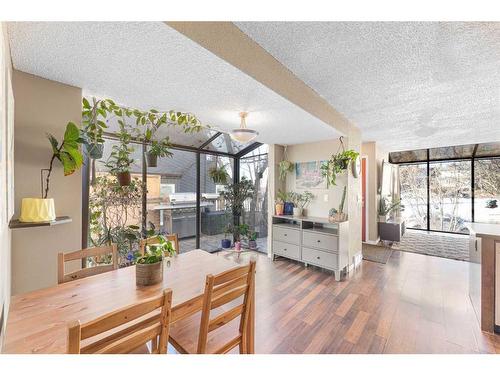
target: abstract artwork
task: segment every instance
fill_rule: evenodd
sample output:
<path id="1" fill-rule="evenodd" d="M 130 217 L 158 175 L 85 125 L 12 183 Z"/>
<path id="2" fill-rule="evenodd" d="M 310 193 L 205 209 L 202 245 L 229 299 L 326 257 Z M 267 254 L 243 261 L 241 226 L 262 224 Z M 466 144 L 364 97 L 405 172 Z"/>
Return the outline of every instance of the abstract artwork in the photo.
<path id="1" fill-rule="evenodd" d="M 295 181 L 296 189 L 327 189 L 327 183 L 326 178 L 322 175 L 321 168 L 322 163 L 323 165 L 327 161 L 313 161 L 309 162 L 302 162 L 296 163 L 295 170 Z"/>

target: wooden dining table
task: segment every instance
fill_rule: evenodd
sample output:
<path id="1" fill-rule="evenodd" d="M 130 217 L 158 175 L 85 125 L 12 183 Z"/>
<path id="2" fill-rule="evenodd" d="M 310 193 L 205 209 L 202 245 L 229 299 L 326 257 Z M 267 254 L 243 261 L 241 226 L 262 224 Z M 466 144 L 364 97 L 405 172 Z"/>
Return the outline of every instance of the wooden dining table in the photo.
<path id="1" fill-rule="evenodd" d="M 69 322 L 79 320 L 83 323 L 123 307 L 160 294 L 166 288 L 171 288 L 173 292 L 171 324 L 201 310 L 206 275 L 219 273 L 238 266 L 235 262 L 209 253 L 202 250 L 195 250 L 172 257 L 169 261 L 164 263 L 163 281 L 155 285 L 144 287 L 135 286 L 135 266 L 128 267 L 43 289 L 13 296 L 11 300 L 6 330 L 4 353 L 66 353 L 67 327 Z M 255 299 L 252 299 L 247 330 L 247 347 L 250 353 L 254 353 Z"/>

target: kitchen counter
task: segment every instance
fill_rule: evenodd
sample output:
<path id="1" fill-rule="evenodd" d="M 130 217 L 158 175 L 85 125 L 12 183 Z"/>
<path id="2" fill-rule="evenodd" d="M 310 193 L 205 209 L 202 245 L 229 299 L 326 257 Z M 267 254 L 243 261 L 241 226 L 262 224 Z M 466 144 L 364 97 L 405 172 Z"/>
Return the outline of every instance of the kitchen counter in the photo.
<path id="1" fill-rule="evenodd" d="M 483 331 L 500 333 L 500 224 L 468 223 L 467 226 L 470 232 L 469 253 L 469 295 L 477 317 Z"/>

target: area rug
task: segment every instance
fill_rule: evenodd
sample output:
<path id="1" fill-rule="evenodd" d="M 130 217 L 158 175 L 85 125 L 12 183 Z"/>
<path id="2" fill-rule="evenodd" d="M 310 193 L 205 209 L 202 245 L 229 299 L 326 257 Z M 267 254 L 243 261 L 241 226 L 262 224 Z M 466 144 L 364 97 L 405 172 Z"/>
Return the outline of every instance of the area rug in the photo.
<path id="1" fill-rule="evenodd" d="M 374 245 L 363 243 L 362 246 L 362 251 L 363 259 L 369 261 L 386 264 L 389 259 L 391 255 L 393 250 L 389 247 Z"/>
<path id="2" fill-rule="evenodd" d="M 410 252 L 434 256 L 464 261 L 469 261 L 468 240 L 469 237 L 465 235 L 429 232 L 413 230 L 410 229 L 406 231 L 400 243 L 393 243 L 391 247 L 395 250 Z"/>

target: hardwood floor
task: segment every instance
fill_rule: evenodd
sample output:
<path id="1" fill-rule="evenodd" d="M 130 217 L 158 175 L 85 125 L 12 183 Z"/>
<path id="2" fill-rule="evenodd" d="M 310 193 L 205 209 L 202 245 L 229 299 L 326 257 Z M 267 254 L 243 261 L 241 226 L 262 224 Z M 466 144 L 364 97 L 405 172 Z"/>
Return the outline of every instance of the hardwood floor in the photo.
<path id="1" fill-rule="evenodd" d="M 256 297 L 256 353 L 500 353 L 500 335 L 489 335 L 481 332 L 468 297 L 467 289 L 468 271 L 467 263 L 417 254 L 394 251 L 387 265 L 366 261 L 344 281 L 336 283 L 332 274 L 313 267 L 306 268 L 301 264 L 282 258 L 272 261 L 264 255 L 252 255 L 257 258 Z M 240 262 L 248 262 L 248 257 L 241 256 Z"/>

